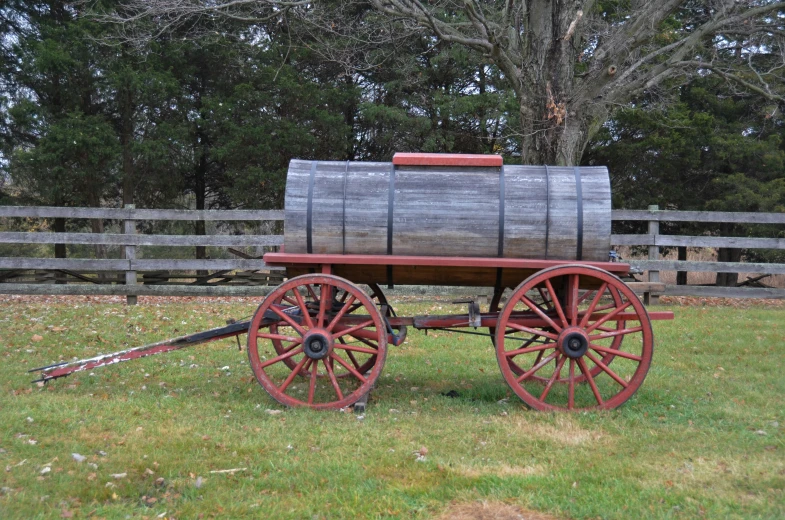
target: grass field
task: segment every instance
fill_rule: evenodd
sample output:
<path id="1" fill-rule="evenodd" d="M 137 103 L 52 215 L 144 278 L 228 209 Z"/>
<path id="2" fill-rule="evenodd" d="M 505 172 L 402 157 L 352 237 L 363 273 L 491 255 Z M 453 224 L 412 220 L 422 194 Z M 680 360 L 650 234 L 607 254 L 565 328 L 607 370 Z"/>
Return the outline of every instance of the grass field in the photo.
<path id="1" fill-rule="evenodd" d="M 655 323 L 656 346 L 653 365 L 641 390 L 621 409 L 603 413 L 549 414 L 529 411 L 512 396 L 501 376 L 488 338 L 411 331 L 406 344 L 392 348 L 365 415 L 282 408 L 259 387 L 233 339 L 73 375 L 40 388 L 25 370 L 56 361 L 85 357 L 222 325 L 227 317 L 246 317 L 256 309 L 251 301 L 199 303 L 145 303 L 133 308 L 117 303 L 89 303 L 83 297 L 32 303 L 8 298 L 0 300 L 0 518 L 480 518 L 480 510 L 495 518 L 512 518 L 511 511 L 539 512 L 554 518 L 784 518 L 785 510 L 785 308 L 675 307 L 676 321 Z M 409 301 L 396 305 L 400 314 L 463 312 L 444 301 Z"/>

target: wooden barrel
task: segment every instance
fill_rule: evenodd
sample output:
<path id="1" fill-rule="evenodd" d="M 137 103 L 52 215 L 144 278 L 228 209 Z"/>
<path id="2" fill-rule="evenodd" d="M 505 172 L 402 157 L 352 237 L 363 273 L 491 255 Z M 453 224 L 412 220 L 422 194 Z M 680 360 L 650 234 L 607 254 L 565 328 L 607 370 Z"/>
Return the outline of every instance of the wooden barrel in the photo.
<path id="1" fill-rule="evenodd" d="M 462 156 L 435 154 L 396 154 L 392 163 L 291 160 L 289 168 L 285 196 L 285 252 L 296 253 L 491 257 L 599 261 L 607 261 L 610 247 L 611 209 L 609 174 L 606 167 L 502 166 L 501 156 Z"/>

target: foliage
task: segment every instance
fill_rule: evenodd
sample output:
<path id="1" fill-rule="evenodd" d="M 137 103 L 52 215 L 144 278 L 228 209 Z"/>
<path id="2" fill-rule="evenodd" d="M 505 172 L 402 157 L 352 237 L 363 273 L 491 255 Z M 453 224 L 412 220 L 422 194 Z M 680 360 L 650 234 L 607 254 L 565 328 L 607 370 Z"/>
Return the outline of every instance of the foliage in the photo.
<path id="1" fill-rule="evenodd" d="M 785 429 L 782 359 L 777 350 L 785 322 L 782 308 L 676 308 L 677 320 L 656 323 L 657 352 L 649 376 L 637 395 L 619 410 L 605 413 L 551 414 L 530 412 L 509 396 L 487 338 L 411 331 L 406 344 L 392 350 L 363 419 L 351 413 L 281 409 L 256 383 L 233 339 L 73 375 L 40 388 L 30 384 L 26 369 L 77 356 L 83 357 L 222 325 L 226 317 L 241 317 L 254 312 L 256 301 L 204 303 L 145 301 L 135 308 L 78 297 L 30 304 L 9 297 L 3 301 L 0 383 L 0 459 L 6 469 L 0 477 L 0 508 L 6 518 L 89 516 L 113 518 L 169 517 L 372 518 L 433 518 L 450 505 L 477 501 L 504 502 L 569 518 L 752 518 L 783 517 Z M 406 301 L 396 306 L 399 314 L 446 313 L 450 303 Z M 78 463 L 73 452 L 87 458 Z M 458 398 L 443 395 L 454 389 Z"/>

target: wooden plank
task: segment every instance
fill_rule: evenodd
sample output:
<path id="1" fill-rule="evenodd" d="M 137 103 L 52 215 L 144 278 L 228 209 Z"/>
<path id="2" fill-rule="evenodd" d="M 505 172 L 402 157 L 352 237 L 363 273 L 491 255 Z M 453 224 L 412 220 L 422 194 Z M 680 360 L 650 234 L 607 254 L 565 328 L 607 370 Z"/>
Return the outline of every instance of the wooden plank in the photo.
<path id="1" fill-rule="evenodd" d="M 164 296 L 212 296 L 216 297 L 229 296 L 264 296 L 275 288 L 272 286 L 216 286 L 164 285 L 138 285 L 134 286 L 116 285 L 101 285 L 79 284 L 58 285 L 52 284 L 16 284 L 6 283 L 0 285 L 0 294 L 55 295 L 121 295 Z"/>
<path id="2" fill-rule="evenodd" d="M 693 261 L 659 260 L 657 261 L 645 260 L 624 260 L 629 264 L 644 270 L 673 271 L 704 272 L 727 272 L 750 273 L 785 274 L 785 264 L 768 263 L 744 263 Z"/>
<path id="3" fill-rule="evenodd" d="M 665 284 L 661 282 L 625 282 L 627 286 L 628 286 L 637 294 L 648 292 L 652 293 L 656 293 L 660 294 L 664 292 L 665 288 Z"/>
<path id="4" fill-rule="evenodd" d="M 60 243 L 73 244 L 92 244 L 142 246 L 224 246 L 240 247 L 269 246 L 279 246 L 283 244 L 283 235 L 277 235 L 142 235 L 118 234 L 29 232 L 0 232 L 0 243 L 20 243 L 52 244 Z"/>
<path id="5" fill-rule="evenodd" d="M 720 297 L 723 298 L 749 298 L 772 299 L 785 299 L 785 289 L 773 288 L 726 287 L 702 286 L 694 286 L 686 285 L 682 286 L 672 285 L 667 285 L 663 294 L 670 296 Z"/>
<path id="6" fill-rule="evenodd" d="M 130 268 L 129 260 L 121 259 L 65 259 L 43 258 L 15 257 L 0 257 L 0 269 L 23 269 L 66 270 L 91 270 L 124 271 Z"/>
<path id="7" fill-rule="evenodd" d="M 396 165 L 423 166 L 450 166 L 463 167 L 467 166 L 490 167 L 499 167 L 503 165 L 503 158 L 499 155 L 465 154 L 429 153 L 395 153 L 392 162 Z"/>
<path id="8" fill-rule="evenodd" d="M 691 247 L 707 247 L 718 248 L 722 247 L 760 249 L 785 249 L 785 238 L 722 237 L 669 235 L 637 234 L 611 235 L 611 244 L 616 245 L 682 246 Z"/>
<path id="9" fill-rule="evenodd" d="M 277 269 L 267 266 L 263 260 L 223 259 L 210 259 L 198 260 L 148 259 L 135 260 L 121 259 L 68 259 L 13 257 L 0 257 L 0 269 L 30 269 L 88 271 L 121 271 L 132 270 L 143 271 L 166 270 L 221 270 L 228 269 L 248 270 Z"/>
<path id="10" fill-rule="evenodd" d="M 659 211 L 637 210 L 613 210 L 611 216 L 613 221 L 668 221 L 673 222 L 680 221 L 693 222 L 720 223 L 724 222 L 731 223 L 762 224 L 785 224 L 785 213 L 729 212 L 683 211 L 673 211 L 665 210 Z"/>
<path id="11" fill-rule="evenodd" d="M 0 206 L 0 217 L 43 218 L 53 218 L 57 217 L 95 219 L 172 220 L 195 221 L 279 221 L 284 220 L 284 212 L 280 210 L 187 210 L 153 209 L 89 208 L 48 207 L 43 206 Z"/>

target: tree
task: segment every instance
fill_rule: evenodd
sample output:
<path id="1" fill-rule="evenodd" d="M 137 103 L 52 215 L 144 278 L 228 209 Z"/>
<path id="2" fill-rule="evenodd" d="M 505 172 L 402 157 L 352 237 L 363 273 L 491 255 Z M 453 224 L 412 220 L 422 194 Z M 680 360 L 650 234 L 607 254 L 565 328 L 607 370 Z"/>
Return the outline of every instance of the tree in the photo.
<path id="1" fill-rule="evenodd" d="M 768 0 L 733 1 L 729 0 L 665 0 L 658 2 L 619 0 L 507 0 L 503 1 L 441 0 L 424 3 L 419 0 L 368 0 L 374 11 L 368 11 L 367 27 L 379 22 L 379 13 L 394 21 L 392 27 L 404 33 L 420 31 L 437 41 L 459 44 L 480 53 L 485 61 L 498 67 L 517 100 L 520 116 L 521 155 L 526 163 L 578 164 L 589 140 L 600 130 L 615 108 L 654 90 L 668 80 L 710 73 L 781 103 L 779 67 L 782 63 L 785 3 Z M 345 11 L 348 6 L 363 6 L 363 2 L 313 2 L 262 0 L 221 0 L 184 3 L 178 0 L 126 0 L 126 14 L 113 19 L 122 24 L 155 20 L 160 27 L 189 24 L 194 17 L 205 15 L 244 19 L 280 20 L 297 16 L 329 33 L 336 31 L 336 20 L 323 5 Z M 357 36 L 358 42 L 374 31 L 366 29 Z M 384 32 L 390 42 L 395 40 L 395 31 Z"/>
<path id="2" fill-rule="evenodd" d="M 611 172 L 615 207 L 639 208 L 655 203 L 664 209 L 723 211 L 785 211 L 785 121 L 778 107 L 759 95 L 744 95 L 728 90 L 728 85 L 714 75 L 696 79 L 680 88 L 678 102 L 668 107 L 645 103 L 619 111 L 591 144 L 585 159 L 589 164 L 607 164 Z M 730 224 L 715 226 L 671 222 L 667 233 L 703 234 L 707 231 L 725 236 L 751 236 L 761 233 L 769 237 L 778 230 Z M 742 250 L 721 247 L 717 254 L 720 261 L 740 261 Z M 717 285 L 735 285 L 737 274 L 720 273 Z M 686 260 L 686 248 L 679 248 L 679 258 Z"/>

